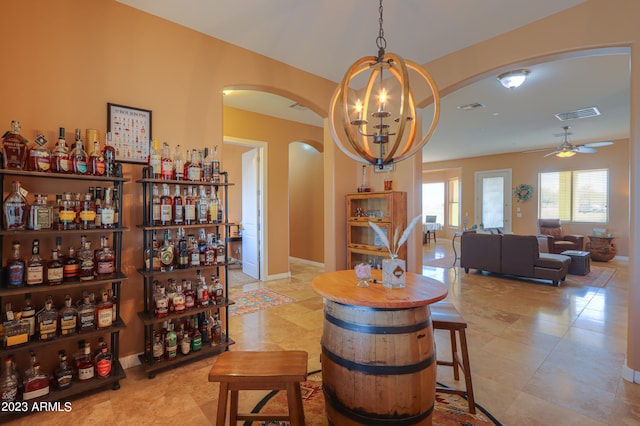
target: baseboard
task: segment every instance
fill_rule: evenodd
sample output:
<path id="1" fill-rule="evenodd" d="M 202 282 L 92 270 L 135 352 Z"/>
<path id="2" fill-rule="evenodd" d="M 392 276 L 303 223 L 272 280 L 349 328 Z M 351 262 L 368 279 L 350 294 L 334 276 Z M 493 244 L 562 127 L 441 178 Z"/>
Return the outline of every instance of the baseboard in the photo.
<path id="1" fill-rule="evenodd" d="M 139 355 L 143 355 L 141 354 L 136 354 L 118 358 L 123 369 L 127 369 L 141 365 L 140 358 L 139 360 Z"/>
<path id="2" fill-rule="evenodd" d="M 324 268 L 324 263 L 317 262 L 306 259 L 299 258 L 289 256 L 290 261 L 293 261 L 313 266 L 321 268 Z"/>
<path id="3" fill-rule="evenodd" d="M 263 280 L 266 281 L 271 281 L 281 279 L 289 278 L 291 277 L 291 273 L 290 272 L 286 272 L 286 273 L 271 275 L 270 275 Z"/>
<path id="4" fill-rule="evenodd" d="M 637 371 L 632 369 L 626 365 L 626 361 L 625 360 L 625 364 L 622 369 L 622 378 L 627 381 L 633 383 L 640 383 L 640 371 Z"/>

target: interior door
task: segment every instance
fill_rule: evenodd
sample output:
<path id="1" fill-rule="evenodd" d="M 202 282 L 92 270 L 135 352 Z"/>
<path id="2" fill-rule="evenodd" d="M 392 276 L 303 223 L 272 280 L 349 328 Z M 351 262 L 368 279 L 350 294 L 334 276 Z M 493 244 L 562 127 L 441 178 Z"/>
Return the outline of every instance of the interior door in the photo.
<path id="1" fill-rule="evenodd" d="M 260 281 L 260 262 L 259 237 L 260 217 L 261 213 L 259 208 L 260 190 L 259 192 L 260 149 L 254 148 L 242 154 L 242 223 L 243 227 L 242 236 L 242 272 Z"/>
<path id="2" fill-rule="evenodd" d="M 512 232 L 511 210 L 512 206 L 511 199 L 511 169 L 476 172 L 475 177 L 475 193 L 476 197 L 475 214 L 475 224 L 483 224 L 484 228 L 502 227 L 505 232 Z"/>

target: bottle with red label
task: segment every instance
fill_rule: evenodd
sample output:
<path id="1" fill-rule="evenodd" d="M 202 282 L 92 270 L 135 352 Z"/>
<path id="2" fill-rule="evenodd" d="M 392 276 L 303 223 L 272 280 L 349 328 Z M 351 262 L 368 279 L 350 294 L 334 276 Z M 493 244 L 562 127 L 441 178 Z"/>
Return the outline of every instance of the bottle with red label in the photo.
<path id="1" fill-rule="evenodd" d="M 115 257 L 113 252 L 108 245 L 108 239 L 105 235 L 100 237 L 101 243 L 101 247 L 95 251 L 94 262 L 96 275 L 96 279 L 102 280 L 111 278 L 115 270 Z"/>
<path id="2" fill-rule="evenodd" d="M 97 379 L 104 379 L 110 377 L 112 370 L 113 357 L 112 353 L 108 351 L 107 343 L 101 338 L 99 338 L 98 349 L 99 351 L 94 360 L 95 364 L 96 374 Z"/>

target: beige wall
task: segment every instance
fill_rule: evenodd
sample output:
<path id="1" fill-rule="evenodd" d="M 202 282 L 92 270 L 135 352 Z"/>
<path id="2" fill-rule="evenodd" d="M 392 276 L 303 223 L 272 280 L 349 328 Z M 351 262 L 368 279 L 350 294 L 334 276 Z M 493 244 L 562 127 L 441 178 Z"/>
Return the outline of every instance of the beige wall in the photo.
<path id="1" fill-rule="evenodd" d="M 0 15 L 6 18 L 0 29 L 0 45 L 14 65 L 2 67 L 0 85 L 3 98 L 12 100 L 0 103 L 0 127 L 8 128 L 12 119 L 20 120 L 24 134 L 32 140 L 35 129 L 43 130 L 53 146 L 58 127 L 98 128 L 103 136 L 106 126 L 106 104 L 110 102 L 153 110 L 153 135 L 173 145 L 180 143 L 184 149 L 216 145 L 222 146 L 224 130 L 222 89 L 226 87 L 247 86 L 268 90 L 300 102 L 324 117 L 334 83 L 317 77 L 110 0 L 58 0 L 54 2 L 39 0 L 7 0 L 0 3 Z M 125 185 L 123 222 L 130 230 L 124 234 L 123 269 L 130 279 L 123 283 L 121 315 L 128 327 L 121 334 L 121 356 L 144 351 L 142 324 L 136 314 L 143 309 L 142 280 L 136 269 L 142 266 L 142 234 L 135 226 L 141 223 L 141 190 L 135 181 L 141 177 L 141 166 L 125 164 L 124 171 L 130 182 Z M 269 189 L 274 198 L 269 205 L 276 214 L 278 205 L 287 206 L 287 144 L 294 140 L 313 139 L 322 143 L 322 129 L 294 133 L 271 152 L 273 176 Z M 268 225 L 282 243 L 270 249 L 270 272 L 288 272 L 288 223 L 285 215 L 283 219 L 274 219 Z M 272 124 L 252 122 L 249 136 L 261 140 L 265 139 L 257 127 L 268 128 Z M 30 189 L 56 193 L 56 189 L 39 181 Z M 16 306 L 22 306 L 22 300 L 15 300 Z"/>

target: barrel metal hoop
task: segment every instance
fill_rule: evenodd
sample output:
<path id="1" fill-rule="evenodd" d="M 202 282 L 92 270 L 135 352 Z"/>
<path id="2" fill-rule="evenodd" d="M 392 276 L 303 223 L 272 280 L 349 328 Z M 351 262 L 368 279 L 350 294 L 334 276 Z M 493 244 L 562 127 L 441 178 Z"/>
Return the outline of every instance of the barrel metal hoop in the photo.
<path id="1" fill-rule="evenodd" d="M 370 426 L 376 426 L 397 425 L 408 426 L 418 424 L 431 416 L 434 409 L 433 403 L 427 411 L 414 416 L 397 417 L 393 418 L 387 416 L 383 417 L 379 414 L 365 413 L 357 412 L 345 406 L 327 386 L 323 385 L 323 390 L 325 397 L 325 401 L 338 412 L 353 421 Z"/>
<path id="2" fill-rule="evenodd" d="M 433 353 L 427 358 L 415 364 L 391 366 L 392 365 L 373 365 L 361 363 L 346 359 L 330 351 L 324 346 L 322 346 L 322 353 L 333 362 L 347 369 L 370 375 L 399 375 L 416 373 L 424 370 L 434 364 L 435 360 L 435 353 Z"/>
<path id="3" fill-rule="evenodd" d="M 415 309 L 423 309 L 424 306 L 415 307 L 411 308 L 383 308 L 377 307 L 361 306 L 342 303 L 333 301 L 329 301 L 330 303 L 339 305 L 347 307 L 352 310 L 361 311 L 405 311 Z"/>
<path id="4" fill-rule="evenodd" d="M 326 312 L 325 313 L 325 319 L 329 322 L 343 329 L 364 334 L 403 334 L 417 332 L 425 329 L 431 326 L 431 319 L 429 318 L 426 320 L 419 323 L 402 326 L 375 326 L 371 325 L 357 324 L 339 319 Z"/>

